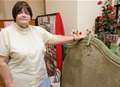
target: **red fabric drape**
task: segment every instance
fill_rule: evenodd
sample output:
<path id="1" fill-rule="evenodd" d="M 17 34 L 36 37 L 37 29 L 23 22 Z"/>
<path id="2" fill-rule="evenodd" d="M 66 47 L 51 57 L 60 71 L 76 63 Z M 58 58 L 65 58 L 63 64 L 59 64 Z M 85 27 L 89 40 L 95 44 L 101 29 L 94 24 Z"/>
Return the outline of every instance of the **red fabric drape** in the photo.
<path id="1" fill-rule="evenodd" d="M 56 13 L 55 26 L 55 33 L 59 35 L 64 35 L 64 28 L 63 23 L 61 18 L 60 13 Z M 62 66 L 62 45 L 61 44 L 57 44 L 56 47 L 56 56 L 57 60 L 56 58 L 57 62 L 57 67 L 61 72 Z"/>

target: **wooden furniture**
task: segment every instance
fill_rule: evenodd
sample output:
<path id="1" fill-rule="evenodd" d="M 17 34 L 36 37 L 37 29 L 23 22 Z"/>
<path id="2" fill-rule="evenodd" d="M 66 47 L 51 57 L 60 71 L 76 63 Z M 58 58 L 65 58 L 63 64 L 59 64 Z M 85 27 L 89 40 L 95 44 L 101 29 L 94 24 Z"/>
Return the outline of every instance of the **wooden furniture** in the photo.
<path id="1" fill-rule="evenodd" d="M 13 22 L 13 20 L 0 20 L 0 29 L 5 27 L 5 22 Z M 31 25 L 35 25 L 35 19 L 32 19 L 30 22 Z"/>
<path id="2" fill-rule="evenodd" d="M 69 45 L 68 47 L 67 54 L 64 60 L 63 65 L 62 74 L 61 83 L 61 87 L 120 87 L 120 57 L 119 57 L 113 53 L 104 45 L 102 41 L 101 41 L 96 38 L 92 37 L 91 40 L 87 38 L 73 45 Z M 89 41 L 89 45 L 88 43 Z"/>
<path id="3" fill-rule="evenodd" d="M 0 87 L 5 87 L 4 81 L 3 80 L 0 75 Z"/>

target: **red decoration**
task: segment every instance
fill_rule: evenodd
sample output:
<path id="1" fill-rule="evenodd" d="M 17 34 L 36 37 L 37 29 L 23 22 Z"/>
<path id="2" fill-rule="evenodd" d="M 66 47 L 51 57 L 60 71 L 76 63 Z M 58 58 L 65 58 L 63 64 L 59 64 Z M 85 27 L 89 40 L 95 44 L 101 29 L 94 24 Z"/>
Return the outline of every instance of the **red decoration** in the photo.
<path id="1" fill-rule="evenodd" d="M 97 4 L 97 5 L 101 5 L 103 2 L 102 1 L 98 1 Z"/>
<path id="2" fill-rule="evenodd" d="M 60 14 L 61 13 L 56 13 L 55 27 L 56 32 L 55 30 L 56 34 L 60 35 L 64 35 L 64 29 L 62 21 Z M 57 60 L 56 58 L 57 62 L 57 67 L 60 71 L 62 68 L 62 55 L 63 57 L 62 52 L 62 45 L 61 44 L 57 44 L 56 47 L 56 56 Z"/>

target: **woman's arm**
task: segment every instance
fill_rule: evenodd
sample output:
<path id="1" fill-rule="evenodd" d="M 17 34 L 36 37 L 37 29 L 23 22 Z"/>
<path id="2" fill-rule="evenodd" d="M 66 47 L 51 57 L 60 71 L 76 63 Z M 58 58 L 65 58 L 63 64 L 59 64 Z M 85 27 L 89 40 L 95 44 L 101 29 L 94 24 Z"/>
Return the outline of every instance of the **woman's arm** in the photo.
<path id="1" fill-rule="evenodd" d="M 54 35 L 52 39 L 51 39 L 46 43 L 51 44 L 65 43 L 72 41 L 79 40 L 87 36 L 85 35 L 87 34 L 83 33 L 81 34 L 73 34 L 73 36 L 68 36 L 58 35 Z"/>
<path id="2" fill-rule="evenodd" d="M 3 79 L 5 83 L 5 86 L 8 87 L 13 87 L 13 84 L 11 75 L 7 64 L 7 60 L 4 59 L 9 59 L 3 56 L 0 56 L 0 74 Z"/>

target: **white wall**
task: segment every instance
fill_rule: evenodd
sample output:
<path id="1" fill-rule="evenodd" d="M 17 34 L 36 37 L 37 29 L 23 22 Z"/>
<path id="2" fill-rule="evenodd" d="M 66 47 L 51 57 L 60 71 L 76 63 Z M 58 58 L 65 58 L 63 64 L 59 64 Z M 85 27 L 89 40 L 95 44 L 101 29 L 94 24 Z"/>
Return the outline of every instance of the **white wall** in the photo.
<path id="1" fill-rule="evenodd" d="M 83 31 L 88 28 L 90 28 L 94 26 L 94 22 L 95 18 L 100 12 L 100 7 L 96 5 L 96 4 L 98 0 L 46 0 L 46 12 L 48 13 L 52 13 L 58 11 L 60 11 L 62 16 L 65 29 L 65 34 L 69 34 L 71 33 L 73 29 L 77 29 L 75 30 L 79 29 L 79 31 Z"/>
<path id="2" fill-rule="evenodd" d="M 71 29 L 77 29 L 77 1 L 75 0 L 46 0 L 46 13 L 49 13 L 60 12 L 61 14 L 64 25 L 65 30 L 65 34 L 71 34 L 69 33 L 73 30 Z"/>
<path id="3" fill-rule="evenodd" d="M 3 0 L 0 0 L 0 7 L 1 5 L 0 10 L 0 19 L 3 19 L 5 16 L 4 12 L 5 13 L 4 7 L 4 3 Z"/>
<path id="4" fill-rule="evenodd" d="M 102 13 L 101 9 L 102 11 L 102 6 L 106 0 L 100 0 L 103 1 L 103 4 L 98 6 L 97 3 L 99 0 L 78 0 L 78 21 L 77 19 L 78 23 L 77 21 L 78 25 L 78 29 L 81 31 L 85 31 L 87 29 L 93 29 L 94 27 L 95 18 L 100 15 L 103 15 L 100 13 Z M 113 5 L 114 5 L 114 1 L 116 0 L 112 0 Z"/>
<path id="5" fill-rule="evenodd" d="M 77 18 L 78 24 L 78 29 L 81 31 L 85 31 L 86 29 L 90 29 L 94 28 L 94 24 L 96 16 L 101 15 L 101 6 L 98 6 L 97 4 L 97 0 L 78 0 L 78 20 Z"/>

